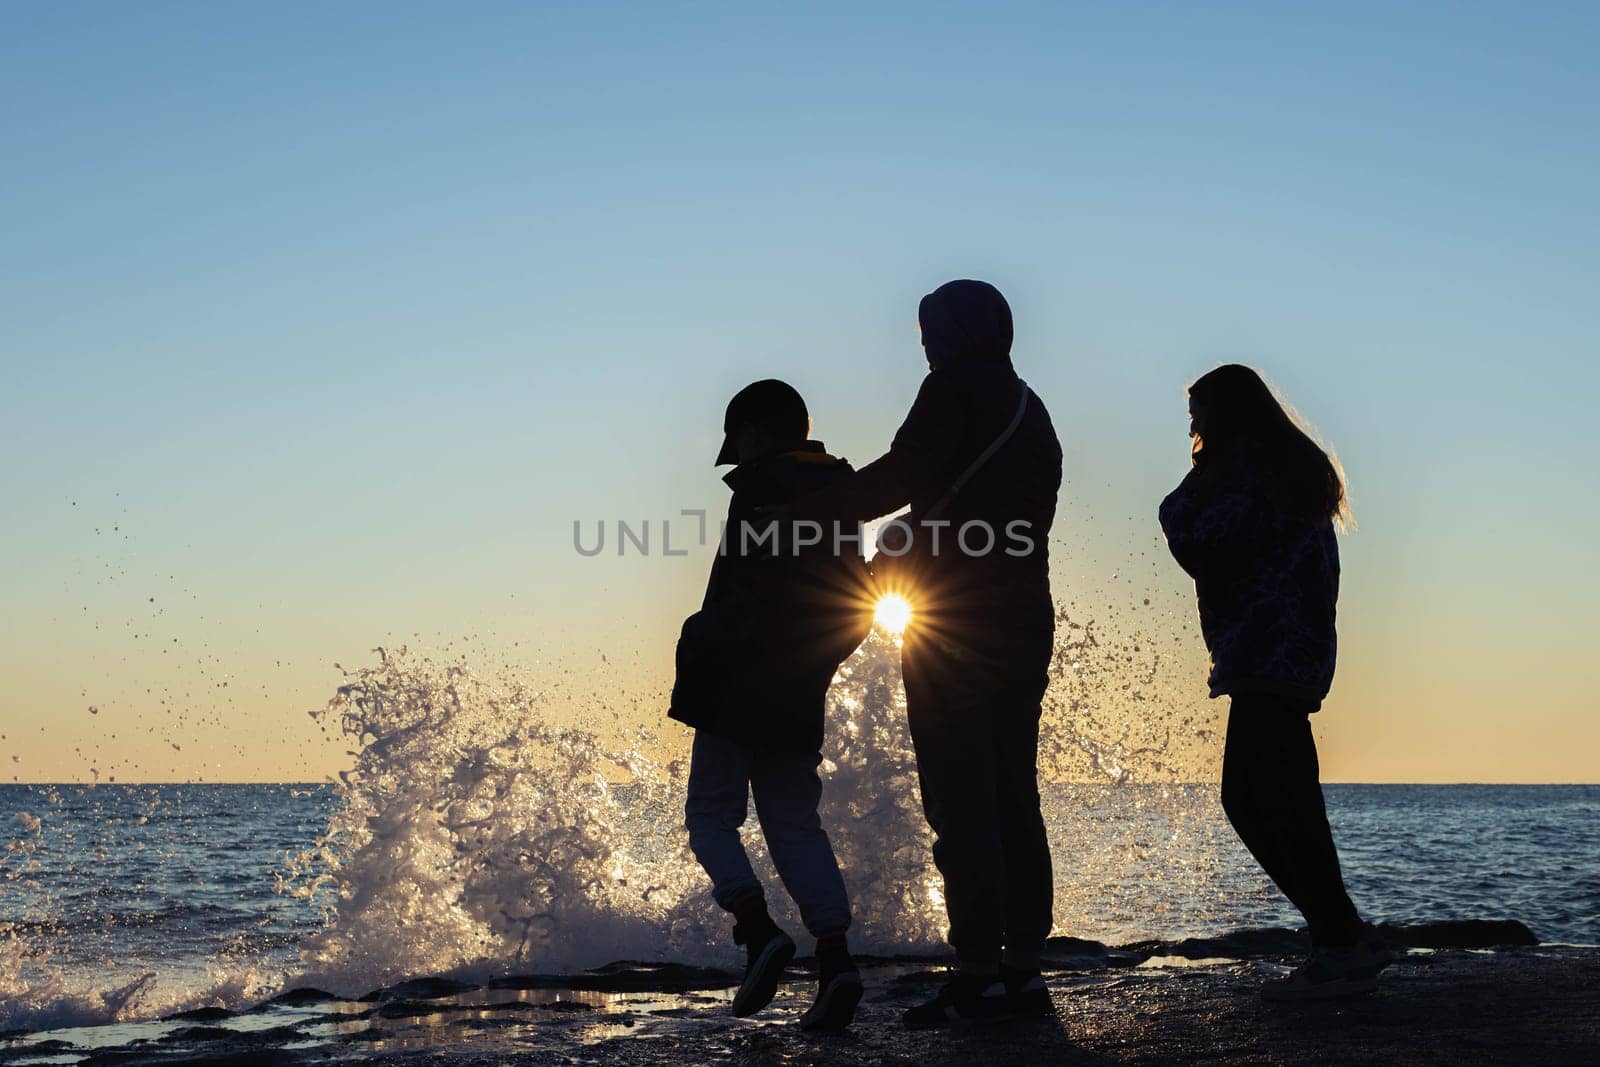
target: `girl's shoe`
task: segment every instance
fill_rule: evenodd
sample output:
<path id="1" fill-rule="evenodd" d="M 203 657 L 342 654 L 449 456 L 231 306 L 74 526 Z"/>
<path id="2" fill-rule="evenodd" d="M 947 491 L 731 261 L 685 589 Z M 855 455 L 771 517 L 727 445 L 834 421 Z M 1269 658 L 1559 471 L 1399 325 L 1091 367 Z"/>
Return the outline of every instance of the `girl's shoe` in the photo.
<path id="1" fill-rule="evenodd" d="M 1360 947 L 1371 953 L 1376 970 L 1380 972 L 1389 966 L 1397 959 L 1399 954 L 1381 931 L 1376 926 L 1364 922 L 1362 935 L 1359 942 Z"/>
<path id="2" fill-rule="evenodd" d="M 1349 948 L 1317 950 L 1306 963 L 1297 968 L 1287 977 L 1269 982 L 1262 987 L 1262 997 L 1271 1002 L 1304 1002 L 1339 999 L 1369 994 L 1377 989 L 1379 971 L 1387 962 L 1365 944 Z"/>

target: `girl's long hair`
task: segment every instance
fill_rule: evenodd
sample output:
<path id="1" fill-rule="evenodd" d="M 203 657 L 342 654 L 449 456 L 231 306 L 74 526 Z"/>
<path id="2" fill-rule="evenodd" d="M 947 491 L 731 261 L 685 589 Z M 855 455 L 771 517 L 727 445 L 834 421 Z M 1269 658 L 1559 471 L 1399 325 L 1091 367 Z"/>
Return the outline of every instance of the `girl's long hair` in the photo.
<path id="1" fill-rule="evenodd" d="M 1343 529 L 1355 525 L 1348 504 L 1344 475 L 1335 457 L 1312 440 L 1256 371 L 1240 364 L 1227 364 L 1208 372 L 1191 385 L 1188 392 L 1193 404 L 1205 413 L 1205 434 L 1196 437 L 1192 457 L 1195 468 L 1202 472 L 1241 443 L 1252 442 L 1264 446 L 1290 506 L 1333 520 Z"/>

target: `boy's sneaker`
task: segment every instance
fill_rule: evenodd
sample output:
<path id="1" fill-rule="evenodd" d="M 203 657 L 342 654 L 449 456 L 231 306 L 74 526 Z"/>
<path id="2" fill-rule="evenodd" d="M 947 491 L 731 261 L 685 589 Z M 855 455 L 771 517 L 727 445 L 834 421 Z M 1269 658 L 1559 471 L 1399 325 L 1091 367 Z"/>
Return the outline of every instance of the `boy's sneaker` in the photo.
<path id="1" fill-rule="evenodd" d="M 958 972 L 931 1001 L 909 1008 L 902 1016 L 903 1024 L 910 1028 L 925 1028 L 987 1021 L 1008 1017 L 1011 1012 L 1008 990 L 1003 981 L 990 977 L 978 977 Z"/>
<path id="2" fill-rule="evenodd" d="M 825 949 L 819 946 L 817 957 L 819 969 L 818 993 L 814 1004 L 805 1012 L 800 1021 L 801 1029 L 825 1032 L 839 1032 L 848 1027 L 863 995 L 863 987 L 859 973 L 846 949 Z"/>
<path id="3" fill-rule="evenodd" d="M 1020 1017 L 1039 1017 L 1053 1015 L 1056 1011 L 1045 982 L 1039 972 L 1010 967 L 1002 964 L 1000 971 L 1000 978 L 1006 989 L 1009 1010 L 1011 1014 Z"/>
<path id="4" fill-rule="evenodd" d="M 1262 989 L 1263 998 L 1273 1002 L 1305 1002 L 1337 999 L 1368 994 L 1376 990 L 1379 972 L 1385 964 L 1379 961 L 1380 957 L 1363 944 L 1350 948 L 1316 950 L 1309 960 L 1286 977 L 1269 982 Z"/>
<path id="5" fill-rule="evenodd" d="M 797 951 L 794 941 L 769 920 L 766 924 L 747 930 L 742 924 L 735 926 L 734 941 L 746 947 L 748 960 L 745 976 L 732 1002 L 732 1014 L 737 1017 L 746 1017 L 759 1011 L 772 1001 L 785 968 Z"/>

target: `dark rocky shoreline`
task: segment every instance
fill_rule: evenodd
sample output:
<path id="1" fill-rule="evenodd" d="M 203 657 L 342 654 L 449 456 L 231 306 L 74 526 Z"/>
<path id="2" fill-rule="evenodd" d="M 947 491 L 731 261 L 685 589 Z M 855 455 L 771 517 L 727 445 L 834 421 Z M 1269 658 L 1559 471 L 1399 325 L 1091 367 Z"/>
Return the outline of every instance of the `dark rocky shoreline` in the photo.
<path id="1" fill-rule="evenodd" d="M 417 979 L 349 1001 L 313 990 L 295 990 L 242 1013 L 206 1007 L 158 1022 L 0 1037 L 0 1064 L 39 1062 L 107 1064 L 292 1063 L 326 1062 L 496 1064 L 502 1063 L 765 1064 L 1175 1063 L 1201 1060 L 1254 1063 L 1600 1063 L 1600 948 L 1540 945 L 1522 924 L 1474 922 L 1387 928 L 1390 939 L 1409 948 L 1375 995 L 1330 1005 L 1268 1005 L 1256 994 L 1259 983 L 1291 967 L 1305 947 L 1300 933 L 1281 930 L 1239 931 L 1222 937 L 1113 946 L 1067 938 L 1052 939 L 1046 960 L 1057 1017 L 1051 1021 L 979 1026 L 953 1031 L 909 1032 L 897 1025 L 900 1011 L 932 993 L 943 979 L 941 960 L 900 958 L 863 961 L 868 993 L 852 1031 L 838 1036 L 807 1035 L 793 1025 L 812 992 L 808 961 L 799 961 L 771 1009 L 752 1021 L 733 1020 L 726 1011 L 735 977 L 728 971 L 668 964 L 617 963 L 582 974 L 509 976 L 481 985 L 442 978 Z"/>

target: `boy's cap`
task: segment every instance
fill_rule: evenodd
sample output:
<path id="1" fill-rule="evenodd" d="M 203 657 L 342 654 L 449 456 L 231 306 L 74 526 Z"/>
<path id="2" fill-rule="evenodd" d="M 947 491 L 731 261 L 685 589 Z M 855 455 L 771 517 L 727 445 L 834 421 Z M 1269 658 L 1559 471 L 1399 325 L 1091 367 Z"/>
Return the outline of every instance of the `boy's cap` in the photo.
<path id="1" fill-rule="evenodd" d="M 724 440 L 715 462 L 717 466 L 737 463 L 737 453 L 733 436 L 742 425 L 751 424 L 783 430 L 798 428 L 802 436 L 808 431 L 809 415 L 803 399 L 793 387 L 778 379 L 765 379 L 754 382 L 741 390 L 729 401 L 724 418 Z"/>

